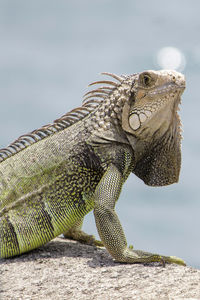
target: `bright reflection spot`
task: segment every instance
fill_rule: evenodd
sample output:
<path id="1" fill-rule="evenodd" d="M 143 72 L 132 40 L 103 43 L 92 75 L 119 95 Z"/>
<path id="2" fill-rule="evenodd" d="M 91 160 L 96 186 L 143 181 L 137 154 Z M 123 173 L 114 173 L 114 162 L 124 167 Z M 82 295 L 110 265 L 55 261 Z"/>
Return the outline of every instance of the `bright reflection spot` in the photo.
<path id="1" fill-rule="evenodd" d="M 157 54 L 157 62 L 159 66 L 163 69 L 172 69 L 182 71 L 185 67 L 186 62 L 184 54 L 177 48 L 173 47 L 164 47 L 159 50 Z"/>

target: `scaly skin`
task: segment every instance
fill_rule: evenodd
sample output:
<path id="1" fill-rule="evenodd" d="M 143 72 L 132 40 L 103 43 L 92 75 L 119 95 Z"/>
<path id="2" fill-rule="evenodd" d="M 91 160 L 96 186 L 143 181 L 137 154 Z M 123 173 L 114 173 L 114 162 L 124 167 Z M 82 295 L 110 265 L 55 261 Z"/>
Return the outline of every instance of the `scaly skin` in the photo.
<path id="1" fill-rule="evenodd" d="M 177 113 L 180 97 L 185 87 L 185 81 L 183 75 L 174 71 L 147 71 L 129 76 L 108 75 L 115 78 L 119 82 L 107 81 L 95 82 L 107 85 L 87 93 L 82 107 L 76 109 L 57 120 L 53 123 L 19 138 L 5 149 L 0 150 L 0 177 L 0 257 L 10 257 L 29 251 L 44 244 L 62 233 L 67 237 L 105 247 L 115 260 L 120 262 L 137 263 L 163 262 L 180 264 L 185 265 L 184 261 L 178 258 L 145 252 L 128 247 L 123 230 L 115 210 L 115 204 L 119 197 L 123 184 L 132 171 L 147 184 L 153 186 L 159 186 L 171 184 L 178 181 L 181 161 L 180 142 L 180 121 Z M 84 216 L 93 209 L 96 223 L 101 241 L 97 241 L 92 237 L 81 231 Z"/>

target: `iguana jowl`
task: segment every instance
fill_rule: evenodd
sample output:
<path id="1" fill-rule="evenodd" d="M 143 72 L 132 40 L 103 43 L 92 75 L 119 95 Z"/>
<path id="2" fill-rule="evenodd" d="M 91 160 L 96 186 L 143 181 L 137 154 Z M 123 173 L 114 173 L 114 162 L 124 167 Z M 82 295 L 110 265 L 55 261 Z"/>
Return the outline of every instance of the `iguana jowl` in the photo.
<path id="1" fill-rule="evenodd" d="M 181 95 L 185 88 L 185 80 L 183 75 L 175 71 L 160 71 L 147 71 L 127 76 L 120 76 L 103 73 L 115 79 L 110 81 L 105 80 L 92 83 L 101 85 L 86 94 L 81 107 L 75 109 L 48 125 L 20 137 L 6 148 L 0 150 L 0 258 L 9 257 L 21 254 L 44 244 L 60 234 L 79 240 L 91 240 L 92 238 L 80 230 L 84 216 L 93 209 L 97 228 L 102 242 L 114 259 L 121 262 L 136 263 L 144 263 L 164 260 L 170 263 L 185 264 L 181 259 L 174 257 L 168 257 L 132 249 L 128 247 L 123 230 L 115 210 L 115 204 L 119 197 L 122 185 L 132 171 L 149 186 L 161 186 L 171 184 L 178 181 L 181 162 L 180 144 L 181 140 L 181 126 L 179 117 L 177 113 Z"/>

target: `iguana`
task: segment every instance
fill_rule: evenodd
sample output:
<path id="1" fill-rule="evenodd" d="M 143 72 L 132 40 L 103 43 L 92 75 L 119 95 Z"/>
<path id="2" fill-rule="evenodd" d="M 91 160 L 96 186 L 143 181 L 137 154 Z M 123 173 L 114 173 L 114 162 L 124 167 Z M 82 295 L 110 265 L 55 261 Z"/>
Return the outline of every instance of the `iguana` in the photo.
<path id="1" fill-rule="evenodd" d="M 115 204 L 119 197 L 122 186 L 131 172 L 140 178 L 149 186 L 162 186 L 171 184 L 178 181 L 181 162 L 181 123 L 177 112 L 180 104 L 180 97 L 185 88 L 185 80 L 183 75 L 175 71 L 162 70 L 158 71 L 151 71 L 119 76 L 108 73 L 102 73 L 113 79 L 97 81 L 90 85 L 99 85 L 85 94 L 82 106 L 72 110 L 50 124 L 21 136 L 7 147 L 0 150 L 0 257 L 5 258 L 18 255 L 38 247 L 46 243 L 62 233 L 67 237 L 90 242 L 99 245 L 103 244 L 107 250 L 116 261 L 130 263 L 146 263 L 163 261 L 170 263 L 185 264 L 183 260 L 172 256 L 165 256 L 137 250 L 127 246 L 125 235 L 115 210 Z M 101 242 L 81 231 L 81 226 L 85 215 L 93 209 L 95 220 Z"/>

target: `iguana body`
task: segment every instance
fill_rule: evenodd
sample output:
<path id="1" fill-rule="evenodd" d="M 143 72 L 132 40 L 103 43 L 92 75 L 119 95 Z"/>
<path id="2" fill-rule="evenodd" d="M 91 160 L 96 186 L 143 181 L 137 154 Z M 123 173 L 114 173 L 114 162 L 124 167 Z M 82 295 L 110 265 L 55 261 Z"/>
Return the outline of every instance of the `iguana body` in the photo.
<path id="1" fill-rule="evenodd" d="M 107 73 L 119 82 L 107 81 L 95 82 L 105 85 L 87 93 L 82 106 L 70 112 L 54 122 L 30 133 L 20 137 L 6 148 L 0 150 L 0 257 L 8 257 L 18 255 L 40 246 L 61 234 L 79 239 L 87 239 L 88 236 L 80 231 L 81 226 L 84 216 L 93 209 L 97 228 L 102 242 L 112 256 L 118 261 L 133 263 L 159 261 L 173 262 L 183 264 L 183 260 L 172 257 L 165 257 L 128 248 L 123 230 L 114 209 L 123 184 L 132 171 L 147 184 L 153 186 L 160 186 L 170 184 L 178 181 L 181 160 L 180 147 L 180 123 L 177 111 L 181 95 L 185 87 L 185 81 L 183 75 L 174 71 L 149 71 L 128 76 L 118 76 Z"/>

